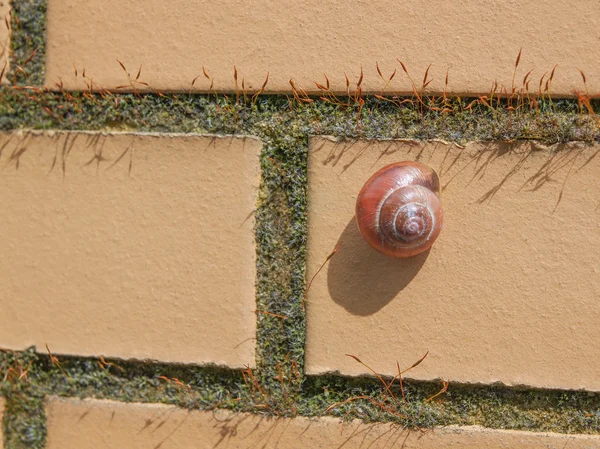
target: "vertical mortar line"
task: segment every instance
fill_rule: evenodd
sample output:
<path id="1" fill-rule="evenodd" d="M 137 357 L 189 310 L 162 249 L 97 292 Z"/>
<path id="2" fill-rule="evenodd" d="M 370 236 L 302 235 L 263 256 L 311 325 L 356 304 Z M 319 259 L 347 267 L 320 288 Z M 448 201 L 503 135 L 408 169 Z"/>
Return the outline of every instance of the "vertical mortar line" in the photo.
<path id="1" fill-rule="evenodd" d="M 6 399 L 6 395 L 4 394 L 0 394 L 0 399 L 4 399 L 5 401 L 4 405 L 4 409 L 1 416 L 0 417 L 0 427 L 3 437 L 1 442 L 0 440 L 0 446 L 5 447 L 3 448 L 8 448 L 8 442 L 7 444 L 8 439 L 7 437 L 8 433 L 7 428 L 7 420 Z"/>
<path id="2" fill-rule="evenodd" d="M 44 405 L 44 395 L 36 394 L 28 388 L 17 390 L 16 388 L 12 388 L 6 399 L 5 415 L 3 421 L 5 433 L 5 449 L 42 449 L 45 447 L 47 427 L 46 415 Z"/>
<path id="3" fill-rule="evenodd" d="M 46 46 L 46 24 L 47 0 L 10 0 L 11 9 L 11 49 L 8 78 L 12 83 L 14 79 L 17 85 L 26 85 L 41 86 L 44 82 Z"/>
<path id="4" fill-rule="evenodd" d="M 17 449 L 26 448 L 41 449 L 45 446 L 46 436 L 46 428 L 45 397 L 46 393 L 43 387 L 31 382 L 28 378 L 22 379 L 16 378 L 0 385 L 6 401 L 2 425 L 5 432 L 4 437 L 5 449 Z M 17 361 L 17 364 L 27 367 L 25 372 L 30 376 L 29 369 L 39 361 L 37 354 L 30 350 L 8 354 L 8 360 Z"/>
<path id="5" fill-rule="evenodd" d="M 262 379 L 277 394 L 288 394 L 277 379 L 282 369 L 290 381 L 294 363 L 301 377 L 297 380 L 297 389 L 301 381 L 304 365 L 305 317 L 302 302 L 305 284 L 306 208 L 306 165 L 308 145 L 308 135 L 289 133 L 286 125 L 280 125 L 275 135 L 259 135 L 264 144 L 261 160 L 261 190 L 256 222 L 257 260 L 257 365 L 260 369 Z"/>

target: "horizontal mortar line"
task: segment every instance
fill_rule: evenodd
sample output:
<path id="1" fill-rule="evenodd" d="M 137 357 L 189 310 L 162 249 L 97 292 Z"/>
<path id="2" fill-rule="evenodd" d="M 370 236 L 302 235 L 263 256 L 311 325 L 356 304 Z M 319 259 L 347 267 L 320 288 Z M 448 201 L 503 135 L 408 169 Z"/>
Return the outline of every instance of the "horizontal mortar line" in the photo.
<path id="1" fill-rule="evenodd" d="M 138 98 L 165 98 L 166 94 L 182 98 L 204 98 L 214 100 L 227 98 L 235 104 L 257 104 L 259 99 L 287 99 L 294 102 L 298 102 L 290 92 L 283 91 L 279 92 L 266 92 L 259 95 L 255 101 L 249 99 L 243 100 L 244 96 L 240 94 L 238 99 L 233 97 L 240 92 L 230 91 L 200 91 L 175 90 L 147 91 L 142 90 L 130 91 L 120 89 L 116 91 L 107 90 L 111 99 L 130 98 L 134 96 Z M 351 100 L 355 102 L 348 106 L 333 103 L 329 100 L 323 100 L 323 95 L 316 93 L 308 93 L 307 98 L 315 102 L 320 101 L 334 107 L 359 108 L 358 104 L 355 99 L 369 100 L 368 99 L 381 101 L 381 97 L 389 100 L 393 99 L 397 101 L 416 98 L 413 93 L 409 92 L 380 93 L 374 92 L 363 92 L 360 97 L 355 97 L 350 91 L 350 95 L 337 93 L 337 97 L 341 100 Z M 102 97 L 104 90 L 95 91 L 83 90 L 53 90 L 43 87 L 18 84 L 12 86 L 16 92 L 35 91 L 55 96 L 91 94 L 96 97 Z M 530 94 L 531 98 L 507 95 L 494 95 L 494 102 L 512 100 L 516 104 L 519 98 L 528 104 L 533 100 L 541 98 L 545 101 L 549 101 L 546 94 L 539 96 L 535 94 Z M 449 101 L 460 99 L 465 102 L 481 99 L 482 95 L 474 93 L 457 94 L 453 93 L 445 95 Z M 579 105 L 578 97 L 572 96 L 553 96 L 551 100 L 559 102 Z M 442 99 L 441 94 L 434 92 L 427 92 L 423 95 L 428 99 Z M 600 95 L 591 95 L 587 97 L 593 103 L 598 101 Z M 396 104 L 396 108 L 402 106 L 408 110 L 417 106 L 412 105 L 408 106 Z M 486 110 L 495 109 L 495 106 L 485 106 Z M 514 109 L 512 114 L 518 114 L 519 110 Z M 246 97 L 252 97 L 251 93 L 247 92 Z M 451 117 L 454 111 L 446 113 Z M 426 113 L 428 107 L 424 105 L 424 110 Z M 10 84 L 2 87 L 11 88 Z M 442 113 L 435 109 L 433 112 Z M 388 106 L 390 104 L 383 103 L 381 104 Z M 299 102 L 305 105 L 310 104 Z"/>
<path id="2" fill-rule="evenodd" d="M 251 139 L 263 143 L 262 139 L 258 136 L 246 133 L 242 134 L 226 134 L 210 133 L 192 132 L 188 133 L 182 132 L 170 132 L 142 131 L 134 130 L 130 131 L 110 130 L 97 130 L 91 129 L 87 130 L 54 128 L 48 129 L 19 128 L 6 131 L 25 136 L 29 135 L 42 136 L 50 136 L 68 134 L 75 134 L 99 136 L 105 136 L 107 137 L 115 135 L 135 136 L 161 138 L 162 137 L 198 137 L 224 139 L 229 139 L 233 138 L 240 139 Z"/>
<path id="3" fill-rule="evenodd" d="M 29 353 L 33 352 L 38 357 L 52 364 L 52 357 L 55 357 L 61 364 L 64 362 L 79 363 L 92 362 L 96 363 L 102 360 L 122 367 L 122 365 L 130 365 L 131 369 L 148 368 L 148 367 L 170 369 L 179 368 L 190 369 L 190 374 L 194 374 L 191 370 L 212 371 L 221 371 L 225 373 L 241 373 L 244 369 L 231 368 L 223 365 L 209 364 L 201 364 L 173 362 L 172 363 L 151 359 L 122 359 L 111 357 L 106 357 L 100 353 L 98 356 L 80 356 L 68 354 L 58 354 L 54 353 L 50 354 L 37 351 L 34 346 L 23 350 L 13 350 L 0 348 L 0 354 L 5 353 L 15 354 L 16 355 Z M 42 370 L 45 372 L 50 372 L 50 370 Z"/>
<path id="4" fill-rule="evenodd" d="M 108 88 L 94 88 L 91 92 L 89 89 L 71 90 L 47 89 L 49 93 L 59 94 L 63 92 L 73 93 L 92 93 L 98 95 L 107 91 L 114 97 L 121 95 L 147 95 L 160 96 L 160 94 L 171 95 L 196 95 L 210 97 L 217 95 L 226 95 L 230 97 L 237 95 L 241 98 L 245 94 L 241 91 L 222 89 L 214 90 L 196 89 L 192 90 L 186 89 L 159 89 L 149 88 L 112 90 Z M 413 91 L 407 90 L 401 90 L 394 92 L 382 92 L 378 90 L 364 90 L 359 98 L 363 99 L 377 95 L 387 98 L 403 99 L 410 98 L 416 98 Z M 447 98 L 451 99 L 457 97 L 467 100 L 477 99 L 489 94 L 489 90 L 480 92 L 458 92 L 446 93 Z M 260 93 L 257 98 L 276 97 L 284 97 L 293 98 L 293 91 L 279 90 L 271 90 Z M 551 94 L 552 100 L 560 100 L 577 101 L 577 94 Z M 326 93 L 331 93 L 341 99 L 354 98 L 354 91 L 350 90 L 350 95 L 344 90 L 331 90 Z M 317 100 L 324 96 L 319 90 L 305 89 L 308 97 L 301 97 Z M 425 91 L 422 96 L 441 98 L 444 91 Z M 245 96 L 251 97 L 260 92 L 260 89 L 246 89 Z M 499 98 L 505 100 L 512 97 L 508 94 L 501 94 L 495 93 L 494 99 Z M 530 97 L 538 94 L 535 92 L 530 92 Z M 18 84 L 19 87 L 24 87 L 24 84 Z M 516 95 L 511 98 L 516 98 Z"/>
<path id="5" fill-rule="evenodd" d="M 239 414 L 265 416 L 264 410 L 260 411 L 254 408 L 235 410 L 225 407 L 189 407 L 171 402 L 137 399 L 130 401 L 124 401 L 108 395 L 81 394 L 83 395 L 64 394 L 51 391 L 43 393 L 43 398 L 57 397 L 63 399 L 76 399 L 109 400 L 122 404 L 163 405 L 177 409 L 193 411 L 209 411 L 224 410 Z M 554 433 L 566 435 L 600 435 L 600 428 L 590 432 L 572 432 L 556 430 L 542 430 L 537 426 L 532 427 L 528 425 L 508 427 L 503 422 L 497 426 L 486 424 L 459 424 L 455 423 L 444 424 L 440 423 L 424 427 L 422 429 L 452 427 L 461 427 L 475 425 L 492 430 L 511 430 L 535 433 Z M 265 415 L 278 419 L 307 418 L 313 420 L 324 418 L 340 419 L 340 423 L 345 422 L 342 415 L 305 413 L 299 412 L 291 416 L 274 413 Z M 405 427 L 402 421 L 391 419 L 380 419 L 371 417 L 364 423 L 375 424 L 390 424 Z M 9 407 L 4 409 L 4 419 L 8 419 L 14 415 L 18 416 L 19 412 L 12 412 Z M 540 406 L 527 406 L 527 412 L 540 412 L 546 409 Z M 497 404 L 491 408 L 492 412 L 502 408 L 505 404 Z M 1 396 L 8 400 L 10 396 L 10 394 Z M 469 419 L 473 415 L 466 415 L 462 418 Z M 518 405 L 517 411 L 522 410 Z M 477 405 L 477 401 L 470 404 Z M 561 413 L 555 415 L 561 417 Z"/>
<path id="6" fill-rule="evenodd" d="M 496 381 L 492 383 L 474 382 L 461 382 L 444 379 L 440 377 L 433 379 L 422 380 L 402 376 L 403 385 L 410 384 L 416 386 L 430 387 L 431 386 L 439 387 L 442 381 L 448 382 L 448 392 L 451 392 L 452 387 L 504 393 L 533 393 L 572 394 L 600 395 L 600 392 L 590 391 L 583 388 L 579 389 L 569 389 L 546 387 L 540 387 L 524 384 L 508 385 L 500 381 Z M 378 379 L 379 378 L 390 381 L 398 376 L 379 374 L 377 376 L 373 374 L 368 374 L 357 376 L 345 375 L 337 371 L 319 373 L 317 374 L 304 375 L 307 379 L 315 381 L 328 378 L 342 379 L 350 383 L 357 380 L 365 380 L 369 379 L 379 385 L 382 385 Z"/>
<path id="7" fill-rule="evenodd" d="M 57 128 L 39 129 L 26 127 L 7 129 L 3 132 L 26 136 L 42 136 L 53 137 L 57 135 L 78 134 L 86 136 L 100 136 L 104 137 L 117 136 L 133 136 L 159 138 L 194 137 L 221 139 L 249 139 L 266 144 L 260 133 L 253 134 L 249 132 L 244 132 L 239 134 L 231 133 L 200 132 L 146 131 L 141 128 L 124 131 L 117 129 L 113 130 L 101 129 L 75 129 Z M 468 145 L 501 143 L 506 144 L 529 143 L 536 145 L 535 151 L 552 151 L 556 148 L 567 144 L 572 146 L 581 145 L 589 145 L 596 142 L 581 140 L 569 140 L 565 142 L 561 142 L 546 144 L 542 139 L 521 137 L 514 140 L 486 139 L 470 139 L 466 142 L 460 142 L 438 138 L 427 138 L 423 139 L 400 137 L 372 137 L 365 135 L 359 135 L 355 137 L 348 137 L 344 134 L 337 135 L 328 130 L 324 134 L 305 133 L 304 137 L 309 139 L 317 138 L 337 143 L 377 142 L 388 143 L 405 143 L 422 145 L 426 143 L 436 143 L 452 145 L 459 149 L 466 149 Z M 390 113 L 386 115 L 394 116 Z"/>
<path id="8" fill-rule="evenodd" d="M 67 355 L 54 355 L 61 363 L 65 362 L 78 363 L 92 362 L 97 363 L 101 357 L 105 361 L 121 367 L 126 374 L 127 370 L 122 365 L 129 365 L 131 369 L 164 369 L 165 371 L 175 369 L 189 369 L 189 373 L 190 377 L 199 372 L 208 373 L 218 371 L 226 375 L 238 374 L 242 373 L 243 369 L 230 368 L 225 366 L 206 364 L 202 365 L 162 362 L 149 359 L 142 360 L 110 358 L 102 356 L 90 357 Z M 507 385 L 500 382 L 495 382 L 491 384 L 481 383 L 448 381 L 450 386 L 449 392 L 452 386 L 469 389 L 509 393 L 523 393 L 530 392 L 565 394 L 577 395 L 583 393 L 590 395 L 600 395 L 598 392 L 593 392 L 583 389 L 569 389 L 536 387 L 527 385 Z M 332 372 L 315 375 L 304 375 L 307 381 L 315 381 L 321 379 L 330 379 L 343 380 L 349 383 L 360 381 L 373 381 L 374 385 L 381 385 L 375 375 L 350 376 Z M 413 379 L 403 377 L 403 382 L 410 385 L 426 387 L 433 386 L 437 387 L 442 379 L 424 380 Z M 44 359 L 52 365 L 52 359 L 50 355 L 43 353 L 35 352 L 36 356 Z M 25 354 L 28 350 L 18 351 L 0 349 L 0 353 Z M 382 379 L 388 380 L 395 376 L 379 375 Z M 41 369 L 42 372 L 50 373 L 50 370 Z M 305 395 L 305 398 L 309 398 L 313 395 Z M 213 384 L 219 385 L 220 381 Z M 255 367 L 254 371 L 259 371 Z"/>
<path id="9" fill-rule="evenodd" d="M 160 94 L 181 96 L 186 95 L 200 95 L 206 97 L 213 97 L 217 95 L 226 95 L 230 97 L 237 95 L 241 98 L 245 95 L 240 91 L 222 89 L 216 90 L 195 89 L 191 91 L 187 89 L 135 89 L 122 89 L 114 90 L 101 88 L 91 90 L 91 93 L 98 95 L 106 91 L 115 97 L 121 95 L 151 95 L 159 97 Z M 382 92 L 378 90 L 364 90 L 359 98 L 363 99 L 377 95 L 387 98 L 403 99 L 416 98 L 413 91 L 403 90 L 395 92 Z M 458 92 L 446 93 L 446 97 L 450 99 L 459 97 L 465 100 L 473 100 L 489 94 L 489 90 L 484 92 Z M 272 90 L 267 92 L 261 92 L 257 98 L 278 97 L 294 98 L 293 91 L 277 90 Z M 564 100 L 577 102 L 577 94 L 552 94 L 552 100 Z M 346 91 L 333 90 L 327 91 L 340 99 L 354 98 L 354 91 L 350 90 L 350 96 Z M 74 90 L 68 90 L 48 89 L 47 92 L 57 94 L 67 92 L 72 94 L 90 92 L 90 89 Z M 305 89 L 308 97 L 301 97 L 311 99 L 316 101 L 324 95 L 317 90 Z M 442 98 L 443 91 L 428 91 L 423 93 L 424 97 Z M 505 100 L 518 97 L 507 94 L 501 94 L 495 93 L 494 99 Z M 259 93 L 261 89 L 245 90 L 247 98 Z M 534 97 L 538 93 L 530 92 L 530 96 Z M 17 85 L 21 88 L 25 85 Z"/>

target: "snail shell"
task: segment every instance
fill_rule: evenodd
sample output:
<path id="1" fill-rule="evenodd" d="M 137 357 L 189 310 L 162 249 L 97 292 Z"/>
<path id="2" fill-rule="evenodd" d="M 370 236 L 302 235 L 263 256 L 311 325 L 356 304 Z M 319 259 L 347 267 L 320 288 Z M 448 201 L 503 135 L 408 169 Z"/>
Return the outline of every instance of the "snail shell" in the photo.
<path id="1" fill-rule="evenodd" d="M 431 247 L 441 231 L 443 222 L 443 214 L 439 197 L 440 185 L 438 176 L 432 169 L 418 162 L 407 161 L 391 164 L 378 171 L 365 183 L 358 196 L 356 206 L 356 218 L 359 230 L 366 241 L 375 249 L 387 255 L 397 257 L 410 257 L 425 251 Z"/>

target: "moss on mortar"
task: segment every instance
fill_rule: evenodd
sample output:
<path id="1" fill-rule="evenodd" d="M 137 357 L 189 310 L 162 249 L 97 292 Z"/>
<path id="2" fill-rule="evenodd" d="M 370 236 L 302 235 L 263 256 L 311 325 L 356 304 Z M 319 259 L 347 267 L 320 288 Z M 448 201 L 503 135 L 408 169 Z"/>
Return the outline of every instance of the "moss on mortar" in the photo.
<path id="1" fill-rule="evenodd" d="M 106 398 L 124 401 L 163 402 L 193 409 L 223 408 L 284 416 L 320 416 L 324 414 L 362 418 L 369 421 L 393 421 L 412 426 L 428 426 L 448 424 L 478 424 L 490 427 L 563 432 L 600 433 L 600 395 L 591 393 L 450 384 L 448 392 L 428 403 L 424 400 L 439 391 L 439 383 L 406 382 L 407 403 L 397 402 L 392 410 L 383 410 L 372 401 L 386 400 L 386 393 L 377 379 L 334 376 L 304 377 L 305 314 L 302 306 L 305 284 L 307 154 L 310 135 L 331 135 L 342 139 L 383 138 L 441 139 L 461 143 L 473 140 L 503 140 L 534 139 L 547 143 L 599 140 L 600 132 L 595 115 L 574 100 L 551 101 L 543 96 L 512 111 L 506 99 L 489 107 L 481 102 L 472 105 L 472 99 L 451 98 L 446 105 L 452 112 L 446 114 L 430 106 L 440 99 L 426 99 L 428 105 L 414 103 L 393 104 L 370 97 L 349 100 L 349 106 L 321 101 L 299 101 L 290 96 L 260 96 L 255 101 L 212 95 L 112 94 L 52 92 L 23 86 L 40 84 L 43 77 L 45 1 L 25 0 L 13 3 L 13 60 L 20 62 L 26 72 L 13 71 L 20 88 L 0 87 L 0 130 L 43 129 L 160 132 L 186 132 L 253 135 L 265 142 L 261 158 L 262 180 L 256 219 L 257 261 L 257 369 L 242 372 L 223 368 L 171 365 L 152 362 L 131 362 L 62 356 L 57 359 L 34 351 L 0 352 L 0 393 L 8 397 L 7 412 L 3 425 L 8 449 L 43 447 L 46 432 L 43 399 L 48 395 Z M 331 404 L 364 395 L 373 398 L 353 401 L 327 411 Z"/>
<path id="2" fill-rule="evenodd" d="M 10 59 L 10 69 L 9 79 L 15 84 L 21 84 L 42 85 L 44 78 L 45 38 L 45 17 L 47 5 L 47 0 L 11 0 L 12 11 L 11 18 L 11 27 L 12 53 Z"/>

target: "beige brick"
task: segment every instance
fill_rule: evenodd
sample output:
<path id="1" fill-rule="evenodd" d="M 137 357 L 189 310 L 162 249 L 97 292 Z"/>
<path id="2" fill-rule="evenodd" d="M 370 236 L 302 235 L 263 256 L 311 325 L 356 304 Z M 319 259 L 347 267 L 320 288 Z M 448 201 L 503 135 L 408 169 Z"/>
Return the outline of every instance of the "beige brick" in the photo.
<path id="1" fill-rule="evenodd" d="M 9 0 L 0 0 L 0 72 L 5 66 L 4 74 L 8 73 L 8 66 L 10 58 L 10 37 L 9 20 L 10 5 Z M 3 77 L 0 81 L 6 82 L 6 78 Z"/>
<path id="2" fill-rule="evenodd" d="M 0 347 L 22 349 L 34 344 L 43 352 L 47 343 L 53 353 L 158 360 L 170 362 L 213 363 L 235 367 L 254 364 L 255 332 L 255 252 L 253 215 L 259 182 L 259 155 L 262 145 L 257 139 L 187 135 L 101 134 L 93 133 L 0 134 L 1 158 L 0 239 L 0 311 Z"/>
<path id="3" fill-rule="evenodd" d="M 48 428 L 47 449 L 128 448 L 196 449 L 225 447 L 229 449 L 261 447 L 265 449 L 274 448 L 366 448 L 379 449 L 395 447 L 410 449 L 501 449 L 514 447 L 547 449 L 554 448 L 587 449 L 600 447 L 600 436 L 548 434 L 514 431 L 498 431 L 472 426 L 439 428 L 424 434 L 405 430 L 400 426 L 389 424 L 365 424 L 355 421 L 344 426 L 338 419 L 326 418 L 311 420 L 306 418 L 278 419 L 249 414 L 235 414 L 223 411 L 212 412 L 190 411 L 166 405 L 121 403 L 112 401 L 65 399 L 51 398 L 47 405 Z"/>
<path id="4" fill-rule="evenodd" d="M 313 374 L 335 371 L 350 375 L 368 374 L 367 370 L 345 354 L 355 355 L 380 373 L 397 374 L 396 360 L 405 368 L 430 351 L 427 360 L 409 374 L 414 378 L 431 380 L 441 378 L 462 382 L 491 383 L 600 391 L 600 335 L 596 330 L 600 319 L 600 278 L 600 231 L 599 145 L 574 144 L 545 148 L 535 143 L 471 143 L 465 149 L 440 142 L 377 141 L 339 142 L 315 137 L 312 141 L 309 159 L 308 280 L 340 241 L 342 246 L 314 282 L 308 296 L 306 372 Z M 383 166 L 396 161 L 417 159 L 435 169 L 441 177 L 445 218 L 443 231 L 429 253 L 403 260 L 386 257 L 369 247 L 359 235 L 354 219 L 355 198 L 368 177 Z"/>
<path id="5" fill-rule="evenodd" d="M 411 82 L 395 59 L 400 57 L 419 86 L 428 64 L 433 81 L 428 88 L 443 91 L 446 72 L 449 68 L 450 91 L 456 93 L 488 93 L 495 80 L 511 89 L 515 61 L 521 46 L 524 50 L 515 82 L 519 88 L 525 74 L 531 69 L 531 91 L 537 90 L 541 76 L 558 64 L 551 90 L 556 94 L 572 95 L 574 88 L 584 90 L 578 68 L 587 74 L 591 93 L 600 90 L 600 61 L 590 49 L 596 47 L 599 35 L 595 20 L 582 20 L 568 1 L 548 0 L 543 4 L 513 0 L 494 2 L 432 0 L 426 4 L 418 0 L 399 3 L 393 0 L 356 2 L 307 0 L 302 2 L 278 2 L 267 0 L 251 0 L 241 5 L 238 1 L 160 0 L 49 0 L 46 84 L 52 88 L 61 79 L 67 89 L 85 89 L 86 85 L 81 76 L 83 67 L 96 86 L 110 89 L 130 83 L 116 59 L 124 63 L 132 78 L 136 77 L 139 66 L 143 65 L 141 80 L 160 90 L 189 90 L 194 77 L 201 75 L 193 87 L 206 91 L 211 83 L 202 74 L 203 65 L 214 80 L 214 89 L 232 91 L 236 89 L 233 76 L 234 64 L 238 71 L 238 87 L 245 79 L 245 88 L 258 90 L 269 72 L 268 92 L 290 92 L 290 79 L 308 91 L 317 92 L 314 82 L 325 84 L 324 72 L 329 76 L 333 90 L 346 92 L 344 73 L 348 74 L 353 86 L 357 83 L 362 65 L 364 72 L 363 90 L 379 92 L 385 84 L 377 74 L 376 61 L 387 79 L 395 70 L 399 71 L 385 91 L 412 93 Z M 600 4 L 592 0 L 582 0 L 576 5 L 589 19 L 600 16 Z M 79 68 L 79 79 L 74 76 L 73 63 Z"/>
<path id="6" fill-rule="evenodd" d="M 4 445 L 3 425 L 3 421 L 5 405 L 5 399 L 2 397 L 0 397 L 0 449 L 3 449 Z"/>

